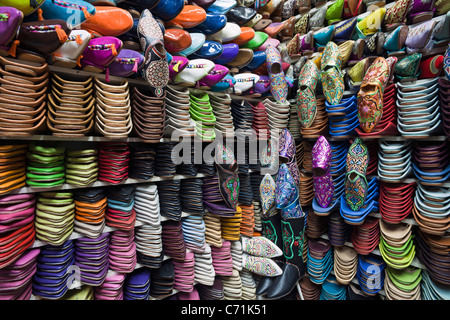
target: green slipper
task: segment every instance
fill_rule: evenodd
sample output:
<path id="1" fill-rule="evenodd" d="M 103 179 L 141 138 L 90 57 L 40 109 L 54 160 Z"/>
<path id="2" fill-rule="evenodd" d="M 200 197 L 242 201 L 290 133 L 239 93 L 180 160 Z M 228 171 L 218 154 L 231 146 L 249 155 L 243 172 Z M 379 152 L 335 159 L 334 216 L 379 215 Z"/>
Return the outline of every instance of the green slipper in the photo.
<path id="1" fill-rule="evenodd" d="M 257 31 L 256 30 L 255 35 L 252 40 L 251 40 L 245 44 L 240 46 L 242 48 L 248 48 L 254 51 L 262 45 L 263 45 L 265 41 L 269 38 L 269 35 L 266 33 L 261 31 Z"/>

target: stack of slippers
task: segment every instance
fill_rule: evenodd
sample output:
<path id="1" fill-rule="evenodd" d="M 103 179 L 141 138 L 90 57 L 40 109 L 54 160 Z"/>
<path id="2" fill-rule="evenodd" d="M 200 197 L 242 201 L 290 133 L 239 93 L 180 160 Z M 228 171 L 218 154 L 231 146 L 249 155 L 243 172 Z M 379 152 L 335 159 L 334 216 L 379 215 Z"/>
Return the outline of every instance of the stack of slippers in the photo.
<path id="1" fill-rule="evenodd" d="M 240 232 L 241 236 L 252 237 L 254 233 L 255 223 L 255 219 L 254 214 L 253 205 L 248 206 L 244 205 L 239 205 L 242 210 L 242 217 L 240 227 Z"/>
<path id="2" fill-rule="evenodd" d="M 109 270 L 109 245 L 110 233 L 104 233 L 97 238 L 92 239 L 90 238 L 79 238 L 75 240 L 75 265 L 79 267 L 80 273 L 80 277 L 79 281 L 83 284 L 90 286 L 97 286 L 103 283 Z"/>
<path id="3" fill-rule="evenodd" d="M 367 255 L 358 255 L 358 267 L 356 276 L 360 287 L 364 294 L 370 296 L 376 296 L 380 290 L 384 287 L 385 272 L 386 264 L 381 257 L 376 256 L 372 254 Z"/>
<path id="4" fill-rule="evenodd" d="M 366 172 L 366 175 L 376 175 L 376 174 L 378 167 L 378 151 L 379 149 L 378 142 L 376 139 L 373 139 L 365 141 L 365 143 L 368 149 L 368 154 L 369 160 Z"/>
<path id="5" fill-rule="evenodd" d="M 303 156 L 302 167 L 304 171 L 308 173 L 312 173 L 312 151 L 314 144 L 312 141 L 306 139 L 302 141 L 303 147 Z"/>
<path id="6" fill-rule="evenodd" d="M 435 282 L 430 276 L 428 271 L 422 269 L 422 279 L 420 284 L 421 288 L 421 296 L 422 300 L 448 300 L 449 298 L 450 290 L 445 286 Z"/>
<path id="7" fill-rule="evenodd" d="M 253 124 L 253 105 L 249 102 L 245 100 L 232 100 L 231 105 L 231 111 L 235 133 L 236 137 L 243 138 L 247 135 L 249 135 L 251 129 Z"/>
<path id="8" fill-rule="evenodd" d="M 186 248 L 193 252 L 204 252 L 206 244 L 205 239 L 205 225 L 201 215 L 190 215 L 183 218 L 182 223 L 183 235 L 186 246 Z"/>
<path id="9" fill-rule="evenodd" d="M 446 272 L 450 266 L 449 259 L 449 251 L 450 247 L 448 243 L 448 236 L 438 236 L 425 233 L 419 230 L 415 239 L 418 247 L 418 257 L 421 263 L 424 264 L 429 275 L 432 280 L 448 288 L 450 284 L 450 278 Z"/>
<path id="10" fill-rule="evenodd" d="M 350 240 L 352 231 L 352 226 L 346 223 L 344 219 L 340 215 L 338 211 L 334 211 L 329 215 L 328 222 L 328 227 L 327 232 L 330 243 L 335 247 L 344 245 L 345 243 Z"/>
<path id="11" fill-rule="evenodd" d="M 136 179 L 149 180 L 154 176 L 155 170 L 156 147 L 152 144 L 131 144 L 130 147 L 130 160 L 129 177 Z"/>
<path id="12" fill-rule="evenodd" d="M 148 224 L 152 226 L 160 226 L 161 218 L 160 213 L 159 198 L 157 186 L 153 184 L 146 184 L 142 185 L 137 185 L 135 191 L 135 198 L 134 207 L 136 214 L 136 220 L 144 224 Z"/>
<path id="13" fill-rule="evenodd" d="M 346 141 L 331 141 L 330 144 L 332 156 L 331 159 L 330 172 L 334 178 L 333 181 L 340 176 L 346 171 L 346 157 L 350 144 Z"/>
<path id="14" fill-rule="evenodd" d="M 232 276 L 233 270 L 233 266 L 231 254 L 231 243 L 227 240 L 223 240 L 223 243 L 221 247 L 211 246 L 211 253 L 213 264 L 214 269 L 216 276 Z"/>
<path id="15" fill-rule="evenodd" d="M 288 127 L 290 112 L 290 103 L 277 103 L 272 101 L 268 99 L 266 99 L 261 102 L 266 108 L 267 113 L 269 122 L 269 129 L 270 131 L 278 129 L 281 132 L 283 129 Z"/>
<path id="16" fill-rule="evenodd" d="M 173 261 L 175 273 L 174 283 L 173 288 L 182 292 L 192 292 L 194 289 L 194 280 L 195 276 L 194 272 L 195 260 L 193 252 L 186 252 L 185 260 L 181 261 Z"/>
<path id="17" fill-rule="evenodd" d="M 315 196 L 314 194 L 313 183 L 313 177 L 312 173 L 305 173 L 301 171 L 300 170 L 300 174 L 299 195 L 299 200 L 302 205 L 302 206 L 306 206 L 311 205 Z"/>
<path id="18" fill-rule="evenodd" d="M 385 270 L 386 274 L 385 278 L 384 289 L 386 296 L 386 300 L 399 300 L 403 301 L 408 300 L 421 300 L 421 285 L 420 285 L 422 278 L 421 269 L 413 267 L 409 267 L 405 269 L 396 269 L 388 267 Z"/>
<path id="19" fill-rule="evenodd" d="M 214 284 L 215 276 L 215 271 L 212 262 L 211 248 L 207 243 L 203 252 L 194 252 L 195 263 L 194 268 L 194 276 L 195 274 L 194 280 L 197 284 L 201 284 L 207 286 L 211 286 Z"/>
<path id="20" fill-rule="evenodd" d="M 172 155 L 172 151 L 175 146 L 175 143 L 158 143 L 156 148 L 155 169 L 155 175 L 157 176 L 172 177 L 176 174 L 177 166 L 173 160 Z"/>
<path id="21" fill-rule="evenodd" d="M 182 211 L 180 196 L 180 192 L 181 180 L 169 180 L 171 181 L 157 182 L 159 200 L 160 212 L 160 216 L 175 221 L 181 221 Z"/>
<path id="22" fill-rule="evenodd" d="M 442 123 L 439 104 L 439 97 L 438 78 L 433 78 L 429 79 L 424 79 L 411 82 L 398 83 L 397 104 L 398 113 L 397 124 L 398 130 L 401 135 L 411 138 L 421 138 L 436 134 L 440 132 L 442 127 Z"/>
<path id="23" fill-rule="evenodd" d="M 221 247 L 223 244 L 223 240 L 221 237 L 221 217 L 207 211 L 203 217 L 205 224 L 205 239 L 206 243 L 212 247 Z"/>
<path id="24" fill-rule="evenodd" d="M 383 95 L 383 99 L 382 116 L 377 124 L 371 132 L 366 132 L 357 127 L 356 131 L 359 136 L 373 136 L 394 135 L 398 135 L 397 124 L 397 107 L 396 103 L 397 95 L 397 88 L 396 84 L 392 83 L 385 88 Z"/>
<path id="25" fill-rule="evenodd" d="M 233 118 L 231 112 L 231 96 L 225 93 L 211 92 L 209 94 L 210 102 L 215 119 L 216 117 L 215 129 L 219 132 L 225 137 L 233 134 L 234 130 L 233 122 Z"/>
<path id="26" fill-rule="evenodd" d="M 420 182 L 422 185 L 435 186 L 440 186 L 449 180 L 450 176 L 450 152 L 449 154 L 450 145 L 447 141 L 437 142 L 429 141 L 423 142 L 415 141 L 413 144 L 413 157 L 412 162 L 413 172 L 415 176 Z"/>
<path id="27" fill-rule="evenodd" d="M 252 128 L 255 132 L 258 139 L 262 139 L 263 140 L 267 139 L 270 135 L 269 123 L 268 116 L 265 105 L 260 102 L 256 103 L 252 105 L 253 119 L 252 124 Z"/>
<path id="28" fill-rule="evenodd" d="M 140 268 L 135 270 L 131 273 L 127 274 L 124 282 L 123 291 L 123 300 L 148 300 L 150 295 L 151 271 L 146 268 Z"/>
<path id="29" fill-rule="evenodd" d="M 295 140 L 303 138 L 302 137 L 302 127 L 299 121 L 297 110 L 297 106 L 296 102 L 292 101 L 290 104 L 290 112 L 288 126 L 287 128 L 291 133 Z"/>
<path id="30" fill-rule="evenodd" d="M 15 144 L 13 145 L 4 145 L 0 146 L 0 195 L 9 193 L 11 191 L 25 186 L 26 174 L 26 156 L 28 148 L 28 144 Z"/>
<path id="31" fill-rule="evenodd" d="M 416 182 L 408 183 L 389 183 L 381 182 L 380 186 L 379 209 L 382 219 L 387 222 L 392 224 L 399 223 L 412 214 L 413 206 L 413 193 L 415 189 Z"/>
<path id="32" fill-rule="evenodd" d="M 440 187 L 435 187 L 418 184 L 414 197 L 414 202 L 412 210 L 414 219 L 417 223 L 420 229 L 424 232 L 438 236 L 444 236 L 450 226 L 450 215 L 449 211 L 450 203 L 450 196 L 447 189 Z"/>
<path id="33" fill-rule="evenodd" d="M 442 115 L 443 126 L 443 130 L 445 134 L 445 135 L 449 136 L 450 134 L 450 80 L 440 77 L 438 81 L 439 85 L 440 110 Z"/>
<path id="34" fill-rule="evenodd" d="M 208 93 L 202 91 L 198 92 L 195 90 L 189 90 L 189 98 L 190 106 L 189 113 L 192 120 L 195 128 L 196 136 L 202 140 L 215 140 L 215 124 L 217 120 L 214 115 L 210 100 Z"/>
<path id="35" fill-rule="evenodd" d="M 180 195 L 179 193 L 182 209 L 182 211 L 188 213 L 196 215 L 203 215 L 205 211 L 204 209 L 203 202 L 202 190 L 203 180 L 195 178 L 193 179 L 187 179 L 181 180 L 180 191 Z"/>
<path id="36" fill-rule="evenodd" d="M 334 274 L 338 283 L 342 285 L 349 285 L 356 275 L 358 262 L 358 254 L 355 249 L 347 246 L 341 246 L 339 247 L 334 247 Z"/>
<path id="37" fill-rule="evenodd" d="M 94 287 L 94 294 L 95 300 L 104 300 L 108 301 L 117 300 L 123 300 L 123 289 L 124 283 L 126 276 L 126 274 L 115 273 L 110 271 L 105 278 L 104 282 L 101 285 Z"/>
<path id="38" fill-rule="evenodd" d="M 36 233 L 36 238 L 47 244 L 49 244 L 57 246 L 62 244 L 69 238 L 72 233 L 74 228 L 75 212 L 75 205 L 72 192 L 41 192 L 38 197 L 36 207 L 35 227 Z"/>
<path id="39" fill-rule="evenodd" d="M 357 100 L 356 95 L 344 96 L 339 104 L 332 105 L 327 101 L 325 101 L 325 108 L 328 115 L 329 123 L 329 133 L 331 137 L 348 138 L 356 134 L 356 129 L 359 125 L 359 121 L 357 116 L 358 112 L 357 107 Z"/>
<path id="40" fill-rule="evenodd" d="M 342 284 L 338 282 L 335 276 L 331 275 L 330 274 L 322 285 L 321 296 L 320 294 L 319 300 L 347 300 L 347 286 Z"/>
<path id="41" fill-rule="evenodd" d="M 234 216 L 230 217 L 221 217 L 221 235 L 222 239 L 229 241 L 238 241 L 240 238 L 241 233 L 240 231 L 241 227 L 242 217 L 243 216 L 242 211 L 237 211 Z"/>
<path id="42" fill-rule="evenodd" d="M 183 262 L 185 258 L 187 252 L 186 245 L 184 241 L 182 225 L 182 221 L 173 221 L 169 220 L 162 223 L 162 243 L 164 252 L 167 256 L 171 257 L 173 261 L 178 261 Z"/>
<path id="43" fill-rule="evenodd" d="M 176 166 L 176 173 L 182 175 L 190 176 L 193 177 L 197 176 L 198 172 L 198 168 L 196 164 L 196 160 L 194 156 L 195 152 L 195 148 L 194 144 L 190 144 L 190 151 L 188 146 L 186 144 L 186 150 L 187 151 L 183 150 L 183 161 Z M 189 156 L 190 154 L 190 158 L 189 160 Z"/>
<path id="44" fill-rule="evenodd" d="M 256 283 L 251 272 L 246 270 L 244 270 L 240 273 L 242 285 L 242 294 L 241 299 L 244 300 L 256 300 Z"/>
<path id="45" fill-rule="evenodd" d="M 308 273 L 312 282 L 316 284 L 323 284 L 333 268 L 334 260 L 333 256 L 334 252 L 333 248 L 330 242 L 326 240 L 320 239 L 309 239 L 308 242 L 307 257 L 307 261 L 306 265 Z"/>
<path id="46" fill-rule="evenodd" d="M 380 179 L 385 182 L 400 182 L 409 177 L 412 172 L 412 145 L 411 140 L 401 141 L 390 141 L 382 139 L 379 140 L 378 161 L 378 165 L 377 174 Z"/>
<path id="47" fill-rule="evenodd" d="M 99 167 L 98 172 L 98 180 L 113 184 L 117 184 L 129 178 L 129 170 L 130 154 L 129 147 L 127 143 L 119 142 L 113 143 L 102 143 L 99 145 L 98 152 Z"/>
<path id="48" fill-rule="evenodd" d="M 169 139 L 172 135 L 179 136 L 193 137 L 195 135 L 194 122 L 191 120 L 189 110 L 190 112 L 189 90 L 186 88 L 179 89 L 171 86 L 166 86 L 166 96 L 165 100 L 166 104 L 166 116 L 163 136 Z"/>
<path id="49" fill-rule="evenodd" d="M 135 87 L 131 90 L 131 103 L 133 130 L 137 137 L 139 137 L 143 142 L 150 143 L 158 143 L 163 135 L 166 114 L 165 107 L 165 97 L 153 97 L 148 89 L 146 89 Z"/>
<path id="50" fill-rule="evenodd" d="M 51 90 L 48 96 L 47 126 L 54 136 L 65 137 L 77 137 L 84 136 L 90 133 L 94 127 L 95 105 L 94 91 L 92 78 L 90 77 L 83 81 L 73 81 L 65 79 L 58 75 L 53 73 L 51 83 Z"/>
<path id="51" fill-rule="evenodd" d="M 132 132 L 133 126 L 131 114 L 131 105 L 129 88 L 127 79 L 118 85 L 108 84 L 104 83 L 97 78 L 94 78 L 95 104 L 96 106 L 95 129 L 98 134 L 109 139 L 121 139 L 128 138 L 129 134 Z"/>
<path id="52" fill-rule="evenodd" d="M 239 271 L 241 271 L 243 270 L 242 265 L 243 250 L 241 241 L 232 241 L 231 244 L 231 253 L 233 264 L 233 268 Z"/>
<path id="53" fill-rule="evenodd" d="M 123 230 L 129 230 L 134 229 L 135 225 L 136 217 L 136 213 L 134 207 L 134 201 L 135 185 L 126 185 L 122 186 L 114 186 L 107 189 L 107 209 L 105 215 L 106 224 L 107 226 Z"/>
<path id="54" fill-rule="evenodd" d="M 363 224 L 357 226 L 353 226 L 352 230 L 351 239 L 352 244 L 354 249 L 361 255 L 367 255 L 377 248 L 380 242 L 380 234 L 379 219 L 372 217 L 367 217 Z"/>
<path id="55" fill-rule="evenodd" d="M 393 225 L 380 220 L 380 240 L 379 249 L 383 259 L 389 267 L 397 269 L 403 269 L 409 267 L 414 259 L 416 253 L 414 241 L 414 236 L 412 233 L 412 225 L 403 223 Z"/>
<path id="56" fill-rule="evenodd" d="M 154 298 L 162 297 L 162 298 L 166 297 L 172 293 L 175 279 L 175 271 L 173 261 L 169 259 L 162 262 L 161 267 L 155 270 L 151 270 L 150 287 L 150 296 Z"/>
<path id="57" fill-rule="evenodd" d="M 74 192 L 75 212 L 74 231 L 83 235 L 86 237 L 98 238 L 102 233 L 106 224 L 105 219 L 107 204 L 107 200 L 105 190 L 101 188 L 89 188 L 87 189 L 79 189 Z"/>
<path id="58" fill-rule="evenodd" d="M 3 136 L 25 136 L 34 134 L 45 131 L 46 127 L 46 118 L 47 92 L 49 84 L 49 69 L 47 63 L 36 66 L 23 61 L 14 60 L 0 56 L 0 72 L 1 76 L 0 83 L 0 131 Z"/>
<path id="59" fill-rule="evenodd" d="M 75 263 L 75 247 L 74 242 L 70 240 L 58 246 L 48 245 L 42 247 L 37 258 L 37 266 L 36 271 L 33 277 L 32 288 L 32 293 L 33 295 L 44 299 L 55 300 L 62 298 L 69 289 L 69 278 L 72 272 L 71 269 Z"/>
<path id="60" fill-rule="evenodd" d="M 0 300 L 28 300 L 31 298 L 33 277 L 37 269 L 37 258 L 40 252 L 39 248 L 25 250 L 20 258 L 0 270 Z"/>
<path id="61" fill-rule="evenodd" d="M 35 239 L 35 228 L 34 224 L 36 203 L 36 196 L 33 194 L 20 194 L 18 195 L 9 195 L 0 197 L 0 247 L 1 251 L 0 258 L 0 268 L 2 269 L 15 262 L 27 249 L 31 247 Z"/>
<path id="62" fill-rule="evenodd" d="M 27 155 L 27 174 L 26 184 L 31 187 L 40 187 L 42 188 L 59 186 L 65 183 L 65 165 L 64 167 L 65 150 L 65 146 L 49 146 L 39 145 L 33 142 L 29 144 Z"/>
<path id="63" fill-rule="evenodd" d="M 311 279 L 309 275 L 306 275 L 300 279 L 299 283 L 303 299 L 306 300 L 310 301 L 315 300 L 319 300 L 320 295 L 321 291 L 321 285 L 314 283 Z"/>
<path id="64" fill-rule="evenodd" d="M 135 229 L 127 230 L 122 230 L 118 229 L 120 230 L 115 230 L 110 233 L 109 254 L 109 269 L 118 273 L 124 274 L 131 273 L 135 269 L 137 262 L 136 248 L 135 237 Z"/>
<path id="65" fill-rule="evenodd" d="M 161 225 L 154 226 L 147 224 L 143 224 L 143 225 L 135 229 L 135 239 L 137 255 L 137 261 L 144 266 L 154 269 L 160 267 L 163 257 L 162 233 L 162 229 Z"/>
<path id="66" fill-rule="evenodd" d="M 327 135 L 329 131 L 329 122 L 328 115 L 327 111 L 325 107 L 325 98 L 321 97 L 322 98 L 316 98 L 316 114 L 312 123 L 310 126 L 301 128 L 301 135 L 306 138 L 317 138 L 323 135 Z"/>
<path id="67" fill-rule="evenodd" d="M 223 282 L 221 278 L 222 277 L 216 277 L 212 286 L 205 286 L 207 285 L 200 284 L 196 286 L 198 288 L 199 294 L 201 300 L 224 300 L 224 295 Z"/>
<path id="68" fill-rule="evenodd" d="M 98 162 L 97 149 L 93 148 L 94 149 L 72 150 L 66 150 L 65 161 L 65 182 L 72 185 L 80 187 L 87 186 L 91 184 L 97 180 L 98 174 Z"/>
<path id="69" fill-rule="evenodd" d="M 241 300 L 242 296 L 242 281 L 240 275 L 240 274 L 237 270 L 233 269 L 231 275 L 227 276 L 221 276 L 223 284 L 224 298 L 224 300 Z"/>
<path id="70" fill-rule="evenodd" d="M 307 220 L 306 228 L 305 229 L 308 236 L 308 238 L 315 239 L 319 238 L 322 235 L 327 233 L 327 223 L 328 219 L 327 216 L 323 216 L 316 214 L 313 210 L 309 211 L 306 218 Z"/>

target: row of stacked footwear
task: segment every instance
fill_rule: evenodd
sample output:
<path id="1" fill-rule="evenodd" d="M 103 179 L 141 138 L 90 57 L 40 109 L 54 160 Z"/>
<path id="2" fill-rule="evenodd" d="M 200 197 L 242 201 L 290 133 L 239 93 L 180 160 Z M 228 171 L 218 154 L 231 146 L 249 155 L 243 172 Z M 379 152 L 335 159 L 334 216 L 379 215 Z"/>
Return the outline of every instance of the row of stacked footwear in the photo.
<path id="1" fill-rule="evenodd" d="M 2 59 L 2 96 L 5 133 L 13 136 L 44 127 L 60 137 L 96 133 L 113 140 L 135 135 L 145 142 L 156 142 L 178 130 L 212 141 L 217 132 L 253 128 L 260 139 L 265 130 L 281 132 L 280 139 L 270 137 L 254 174 L 226 147 L 216 154 L 216 165 L 177 166 L 170 162 L 171 143 L 136 149 L 121 143 L 68 152 L 64 147 L 10 144 L 4 147 L 5 171 L 2 188 L 4 212 L 15 212 L 3 219 L 2 292 L 5 299 L 147 299 L 151 297 L 175 299 L 446 299 L 448 295 L 448 187 L 448 141 L 447 99 L 449 82 L 448 49 L 450 15 L 445 0 L 429 4 L 401 0 L 372 7 L 370 1 L 203 1 L 106 1 L 48 1 L 1 3 L 16 8 L 3 18 L 18 27 L 7 26 L 4 54 L 17 59 Z M 81 290 L 69 290 L 68 278 L 74 266 L 79 267 Z M 381 136 L 399 135 L 409 139 L 431 138 L 433 146 L 403 139 L 370 140 Z M 149 182 L 154 175 L 163 177 L 158 185 L 126 182 L 129 175 Z M 191 180 L 185 186 L 175 173 L 193 177 L 204 171 L 208 178 Z M 97 179 L 108 185 L 125 184 L 122 188 L 90 188 Z M 72 79 L 71 67 L 85 70 L 90 77 Z M 263 175 L 264 169 L 278 167 L 276 173 Z M 67 16 L 68 5 L 79 14 Z M 37 45 L 30 34 L 43 36 Z M 104 81 L 93 75 L 104 72 Z M 132 88 L 127 83 L 145 84 Z M 61 186 L 69 191 L 56 193 Z"/>

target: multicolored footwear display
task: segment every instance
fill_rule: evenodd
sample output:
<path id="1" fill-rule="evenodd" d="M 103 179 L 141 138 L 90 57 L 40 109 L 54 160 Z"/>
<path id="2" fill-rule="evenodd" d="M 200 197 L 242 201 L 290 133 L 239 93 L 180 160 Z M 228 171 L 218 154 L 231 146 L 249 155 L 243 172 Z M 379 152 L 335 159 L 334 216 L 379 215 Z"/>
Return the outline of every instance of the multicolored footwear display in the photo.
<path id="1" fill-rule="evenodd" d="M 450 195 L 449 137 L 450 129 L 450 1 L 446 0 L 13 0 L 0 0 L 0 130 L 3 141 L 0 151 L 0 300 L 431 300 L 444 300 L 450 297 L 449 261 Z"/>

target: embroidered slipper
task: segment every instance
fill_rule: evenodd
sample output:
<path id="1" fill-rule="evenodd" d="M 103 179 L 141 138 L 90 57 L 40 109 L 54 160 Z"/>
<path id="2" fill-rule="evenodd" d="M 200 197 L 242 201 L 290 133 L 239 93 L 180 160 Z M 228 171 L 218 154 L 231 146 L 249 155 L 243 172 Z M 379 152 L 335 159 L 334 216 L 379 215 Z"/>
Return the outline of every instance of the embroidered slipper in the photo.
<path id="1" fill-rule="evenodd" d="M 296 102 L 297 100 L 296 106 L 298 117 L 303 128 L 309 128 L 312 124 L 316 116 L 317 111 L 316 94 L 316 87 L 320 77 L 319 70 L 314 62 L 310 60 L 308 60 L 300 71 L 297 95 Z"/>
<path id="2" fill-rule="evenodd" d="M 250 255 L 268 258 L 272 258 L 280 256 L 283 254 L 282 250 L 274 243 L 269 239 L 265 237 L 259 236 L 254 237 L 250 238 L 242 237 L 242 248 L 243 252 Z"/>
<path id="3" fill-rule="evenodd" d="M 313 180 L 315 199 L 319 205 L 323 208 L 325 208 L 329 206 L 333 198 L 334 192 L 334 186 L 332 177 L 330 172 L 331 164 L 331 148 L 327 140 L 324 136 L 320 136 L 317 140 L 313 147 L 312 152 L 312 162 Z"/>
<path id="4" fill-rule="evenodd" d="M 366 172 L 369 160 L 368 149 L 360 137 L 358 137 L 352 144 L 349 149 L 347 154 L 346 165 L 345 199 L 349 207 L 354 211 L 358 211 L 364 204 L 366 200 L 368 185 L 366 177 Z"/>
<path id="5" fill-rule="evenodd" d="M 321 60 L 321 78 L 323 89 L 324 94 L 326 99 L 330 104 L 334 105 L 339 103 L 342 99 L 345 86 L 344 85 L 343 75 L 341 69 L 341 55 L 338 46 L 333 42 L 328 42 L 323 53 Z"/>
<path id="6" fill-rule="evenodd" d="M 389 79 L 389 66 L 385 59 L 379 56 L 370 66 L 366 72 L 360 87 L 358 94 L 357 107 L 358 105 L 358 118 L 362 129 L 366 132 L 372 132 L 377 125 L 381 118 L 383 113 L 383 93 Z"/>

